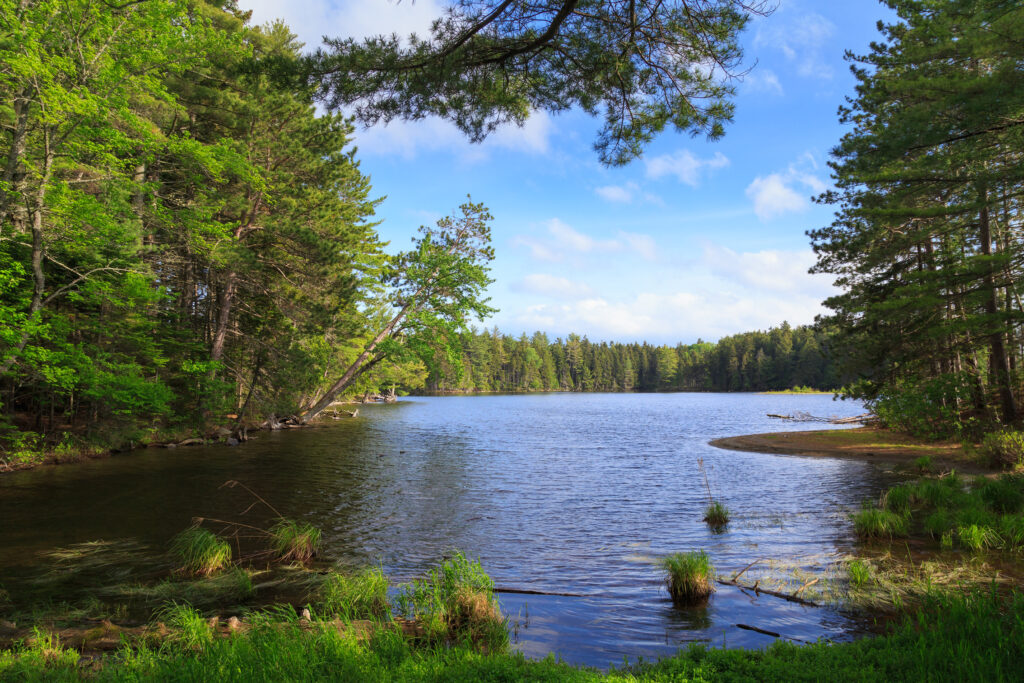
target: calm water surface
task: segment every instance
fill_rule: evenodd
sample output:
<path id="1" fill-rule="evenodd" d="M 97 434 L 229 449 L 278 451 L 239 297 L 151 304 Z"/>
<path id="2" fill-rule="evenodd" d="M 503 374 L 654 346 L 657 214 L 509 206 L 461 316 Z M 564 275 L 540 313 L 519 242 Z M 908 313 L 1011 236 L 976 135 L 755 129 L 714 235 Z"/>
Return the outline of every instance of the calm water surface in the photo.
<path id="1" fill-rule="evenodd" d="M 721 587 L 706 608 L 675 609 L 661 585 L 654 558 L 682 550 L 706 548 L 720 573 L 731 574 L 758 558 L 783 560 L 818 570 L 850 548 L 852 529 L 847 513 L 887 483 L 872 466 L 860 462 L 732 452 L 709 447 L 707 441 L 721 436 L 809 427 L 767 418 L 767 412 L 847 416 L 862 413 L 861 405 L 819 395 L 683 394 L 562 394 L 404 399 L 395 405 L 362 407 L 358 418 L 315 429 L 260 434 L 244 446 L 154 450 L 72 466 L 43 468 L 0 477 L 0 581 L 29 570 L 43 550 L 96 539 L 131 539 L 160 548 L 195 516 L 235 519 L 252 499 L 241 490 L 219 488 L 229 478 L 245 482 L 288 516 L 308 520 L 323 529 L 327 554 L 345 567 L 380 563 L 395 581 L 419 576 L 456 548 L 480 559 L 499 587 L 574 594 L 578 597 L 501 594 L 505 613 L 521 615 L 517 646 L 532 657 L 555 652 L 568 661 L 600 666 L 672 654 L 683 644 L 698 641 L 733 647 L 762 647 L 774 639 L 736 627 L 745 623 L 803 640 L 850 638 L 864 627 L 847 615 Z M 704 458 L 713 492 L 734 514 L 726 533 L 712 534 L 700 518 L 707 499 L 697 460 Z M 260 510 L 246 515 L 259 523 Z"/>

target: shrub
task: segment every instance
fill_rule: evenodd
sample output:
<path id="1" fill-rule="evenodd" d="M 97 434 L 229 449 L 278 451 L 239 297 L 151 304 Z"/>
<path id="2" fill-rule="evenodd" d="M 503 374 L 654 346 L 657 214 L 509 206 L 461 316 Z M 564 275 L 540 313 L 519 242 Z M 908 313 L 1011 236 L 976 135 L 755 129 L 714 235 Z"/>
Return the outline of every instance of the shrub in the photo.
<path id="1" fill-rule="evenodd" d="M 171 553 L 181 562 L 181 570 L 190 574 L 208 576 L 230 565 L 232 552 L 229 543 L 203 528 L 196 526 L 188 529 L 173 538 L 171 544 Z"/>
<path id="2" fill-rule="evenodd" d="M 285 562 L 308 563 L 317 553 L 319 549 L 322 535 L 320 530 L 307 523 L 282 518 L 278 520 L 270 530 L 270 543 L 273 550 L 279 560 Z"/>
<path id="3" fill-rule="evenodd" d="M 723 527 L 728 524 L 730 517 L 729 510 L 721 503 L 717 501 L 713 501 L 705 510 L 705 515 L 703 519 L 708 524 L 713 527 Z"/>
<path id="4" fill-rule="evenodd" d="M 388 581 L 380 568 L 369 568 L 350 575 L 331 571 L 317 591 L 319 606 L 323 614 L 347 620 L 366 619 L 378 620 L 389 618 L 390 612 L 387 593 Z"/>
<path id="5" fill-rule="evenodd" d="M 993 467 L 1004 469 L 1012 469 L 1024 465 L 1024 433 L 1012 430 L 1003 430 L 985 435 L 981 443 L 981 451 Z"/>
<path id="6" fill-rule="evenodd" d="M 664 558 L 659 562 L 666 573 L 665 583 L 673 602 L 678 605 L 694 605 L 705 601 L 715 590 L 714 583 L 714 570 L 709 557 L 704 550 L 681 553 L 677 553 Z"/>
<path id="7" fill-rule="evenodd" d="M 880 538 L 885 537 L 890 538 L 908 535 L 908 521 L 906 517 L 887 510 L 876 508 L 866 508 L 853 515 L 855 531 L 858 536 L 864 539 Z"/>

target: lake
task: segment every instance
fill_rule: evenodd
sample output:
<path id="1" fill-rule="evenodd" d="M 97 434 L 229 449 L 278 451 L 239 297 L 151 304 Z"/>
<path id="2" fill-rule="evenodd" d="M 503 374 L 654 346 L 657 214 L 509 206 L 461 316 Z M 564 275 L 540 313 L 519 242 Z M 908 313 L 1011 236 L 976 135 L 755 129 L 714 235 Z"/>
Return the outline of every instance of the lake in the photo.
<path id="1" fill-rule="evenodd" d="M 396 582 L 419 576 L 456 549 L 480 560 L 499 588 L 573 595 L 500 594 L 503 610 L 519 623 L 515 645 L 531 657 L 554 652 L 569 662 L 601 666 L 669 655 L 691 641 L 730 647 L 763 647 L 775 639 L 737 626 L 752 625 L 796 640 L 849 639 L 864 631 L 866 621 L 836 610 L 807 607 L 722 586 L 705 608 L 681 609 L 672 607 L 654 560 L 672 552 L 705 548 L 720 574 L 729 575 L 760 558 L 791 563 L 796 570 L 821 571 L 854 547 L 849 512 L 889 483 L 885 475 L 864 462 L 733 452 L 707 446 L 709 439 L 738 434 L 811 428 L 815 425 L 769 419 L 765 414 L 801 411 L 820 416 L 851 416 L 864 412 L 860 403 L 835 401 L 825 395 L 694 394 L 556 394 L 405 398 L 396 404 L 362 406 L 358 418 L 335 421 L 322 428 L 259 433 L 243 446 L 155 449 L 74 465 L 42 468 L 0 476 L 0 586 L 33 571 L 43 550 L 98 539 L 130 539 L 159 550 L 195 516 L 235 519 L 253 500 L 244 490 L 220 488 L 230 478 L 245 483 L 287 516 L 309 521 L 323 530 L 327 557 L 343 566 L 380 565 Z M 708 495 L 697 461 L 703 459 L 713 495 L 729 507 L 733 518 L 725 533 L 712 533 L 701 519 Z M 243 518 L 260 524 L 270 513 L 254 508 Z"/>

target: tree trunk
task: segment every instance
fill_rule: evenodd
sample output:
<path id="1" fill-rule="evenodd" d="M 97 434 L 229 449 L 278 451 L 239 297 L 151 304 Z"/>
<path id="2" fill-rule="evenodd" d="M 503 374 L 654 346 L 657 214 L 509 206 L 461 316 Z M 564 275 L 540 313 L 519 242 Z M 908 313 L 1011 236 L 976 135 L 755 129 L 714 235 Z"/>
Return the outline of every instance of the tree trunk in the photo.
<path id="1" fill-rule="evenodd" d="M 987 264 L 984 279 L 984 289 L 986 296 L 984 305 L 989 329 L 990 363 L 990 375 L 999 392 L 1003 423 L 1012 424 L 1018 420 L 1016 401 L 1011 384 L 1011 375 L 1001 327 L 998 321 L 999 308 L 997 293 L 994 280 L 995 268 L 990 259 Z M 992 256 L 992 242 L 987 189 L 982 188 L 980 192 L 981 206 L 979 221 L 979 232 L 982 254 L 988 257 Z"/>

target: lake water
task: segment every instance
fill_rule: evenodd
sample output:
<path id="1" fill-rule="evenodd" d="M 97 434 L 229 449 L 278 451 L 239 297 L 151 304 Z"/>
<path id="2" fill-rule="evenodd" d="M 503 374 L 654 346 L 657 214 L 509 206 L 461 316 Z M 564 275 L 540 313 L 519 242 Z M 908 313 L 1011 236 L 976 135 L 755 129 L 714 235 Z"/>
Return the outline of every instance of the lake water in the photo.
<path id="1" fill-rule="evenodd" d="M 560 394 L 409 398 L 392 405 L 363 406 L 357 419 L 340 420 L 323 428 L 259 434 L 243 446 L 151 450 L 72 466 L 50 467 L 0 476 L 0 584 L 30 570 L 43 550 L 98 539 L 130 539 L 160 549 L 195 516 L 236 519 L 252 500 L 243 490 L 219 488 L 227 479 L 239 480 L 268 500 L 286 516 L 308 520 L 323 530 L 327 556 L 344 566 L 379 565 L 397 582 L 421 575 L 456 548 L 480 560 L 500 588 L 576 594 L 568 597 L 501 593 L 502 610 L 519 619 L 517 646 L 532 657 L 554 652 L 567 661 L 600 666 L 668 655 L 691 641 L 731 647 L 762 647 L 775 639 L 736 626 L 744 623 L 800 640 L 847 639 L 863 631 L 864 621 L 831 609 L 811 608 L 722 586 L 705 608 L 677 609 L 669 601 L 654 559 L 673 552 L 705 548 L 720 574 L 731 574 L 759 558 L 783 561 L 808 570 L 820 570 L 853 547 L 849 512 L 886 485 L 885 476 L 864 462 L 723 451 L 706 445 L 710 438 L 739 434 L 809 428 L 807 424 L 770 420 L 765 414 L 803 411 L 820 416 L 851 416 L 863 412 L 861 405 L 821 395 L 680 394 Z M 701 519 L 708 495 L 697 463 L 703 458 L 713 494 L 731 509 L 732 521 L 724 533 L 712 533 Z M 259 524 L 267 515 L 257 508 L 245 517 Z"/>

